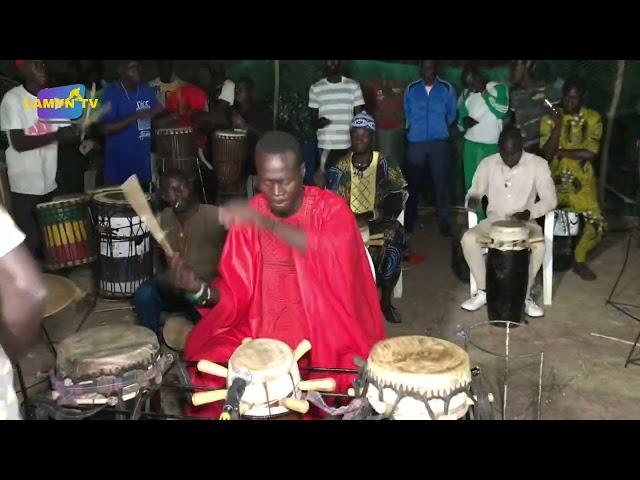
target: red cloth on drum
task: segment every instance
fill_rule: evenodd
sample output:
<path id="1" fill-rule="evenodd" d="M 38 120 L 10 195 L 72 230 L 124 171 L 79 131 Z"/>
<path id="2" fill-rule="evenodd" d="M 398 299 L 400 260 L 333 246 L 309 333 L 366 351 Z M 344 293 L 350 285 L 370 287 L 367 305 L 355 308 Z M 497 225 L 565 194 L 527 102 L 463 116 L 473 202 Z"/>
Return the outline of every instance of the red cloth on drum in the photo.
<path id="1" fill-rule="evenodd" d="M 219 266 L 220 276 L 211 282 L 220 290 L 220 303 L 210 310 L 202 312 L 203 317 L 192 330 L 185 349 L 185 358 L 189 361 L 208 360 L 224 364 L 245 337 L 281 339 L 293 348 L 306 337 L 313 347 L 300 363 L 321 367 L 355 368 L 354 357 L 367 358 L 370 348 L 384 337 L 384 325 L 376 288 L 357 224 L 348 206 L 334 193 L 313 187 L 305 187 L 303 204 L 298 212 L 284 221 L 303 229 L 307 236 L 307 250 L 304 254 L 290 247 L 269 232 L 251 227 L 234 227 L 229 231 Z M 192 384 L 223 388 L 227 380 L 190 370 Z M 222 401 L 200 407 L 187 406 L 189 415 L 219 416 Z M 251 205 L 264 215 L 273 218 L 264 196 L 260 194 L 252 198 Z M 354 375 L 336 374 L 338 392 L 344 393 L 351 385 Z M 302 371 L 304 378 L 323 377 L 327 374 L 306 375 Z"/>
<path id="2" fill-rule="evenodd" d="M 179 127 L 192 127 L 192 116 L 194 110 L 208 111 L 208 97 L 205 91 L 196 85 L 190 84 L 185 84 L 167 97 L 166 102 L 165 111 L 169 113 L 174 113 L 179 111 L 182 103 L 186 107 L 186 111 L 182 114 L 178 120 Z M 203 148 L 207 142 L 206 136 L 202 135 L 196 134 L 196 144 L 198 148 Z"/>

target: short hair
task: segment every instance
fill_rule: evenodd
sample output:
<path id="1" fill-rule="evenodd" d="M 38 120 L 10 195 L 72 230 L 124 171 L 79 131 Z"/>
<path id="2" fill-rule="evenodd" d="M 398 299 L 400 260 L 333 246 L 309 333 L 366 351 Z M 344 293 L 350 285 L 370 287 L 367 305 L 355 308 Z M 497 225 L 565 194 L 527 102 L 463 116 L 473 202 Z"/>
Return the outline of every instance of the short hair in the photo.
<path id="1" fill-rule="evenodd" d="M 577 89 L 581 95 L 584 95 L 586 91 L 586 83 L 580 78 L 575 77 L 573 78 L 567 79 L 563 85 L 562 92 L 564 96 L 572 89 Z"/>
<path id="2" fill-rule="evenodd" d="M 507 126 L 501 133 L 499 137 L 499 142 L 498 140 L 499 145 L 504 145 L 506 142 L 511 141 L 515 142 L 522 147 L 523 145 L 523 138 L 521 130 L 517 127 L 513 126 Z"/>
<path id="3" fill-rule="evenodd" d="M 161 191 L 167 186 L 170 179 L 174 179 L 184 183 L 186 185 L 191 188 L 192 186 L 192 182 L 184 172 L 180 170 L 176 169 L 169 169 L 162 173 L 159 180 L 159 186 Z"/>
<path id="4" fill-rule="evenodd" d="M 287 152 L 292 152 L 296 158 L 297 165 L 301 165 L 303 163 L 303 159 L 300 145 L 297 139 L 291 134 L 281 131 L 272 131 L 264 134 L 257 143 L 255 152 L 256 158 L 262 154 L 283 154 Z"/>
<path id="5" fill-rule="evenodd" d="M 255 88 L 255 83 L 253 79 L 249 77 L 242 77 L 235 82 L 236 86 L 242 84 L 246 84 L 252 90 L 256 89 Z"/>
<path id="6" fill-rule="evenodd" d="M 419 60 L 419 66 L 421 69 L 426 61 L 431 61 L 433 62 L 435 67 L 438 67 L 440 63 L 440 61 L 439 60 L 435 60 L 431 59 L 432 60 Z"/>

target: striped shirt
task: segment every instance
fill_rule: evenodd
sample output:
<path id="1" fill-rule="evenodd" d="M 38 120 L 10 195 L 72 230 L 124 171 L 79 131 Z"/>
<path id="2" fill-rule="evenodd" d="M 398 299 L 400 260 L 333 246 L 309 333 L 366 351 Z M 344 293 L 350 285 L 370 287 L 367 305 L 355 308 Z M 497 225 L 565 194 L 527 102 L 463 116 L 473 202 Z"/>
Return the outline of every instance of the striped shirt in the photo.
<path id="1" fill-rule="evenodd" d="M 325 117 L 332 122 L 324 128 L 317 130 L 318 148 L 331 150 L 346 149 L 351 147 L 350 129 L 354 108 L 365 104 L 360 86 L 356 81 L 343 76 L 339 83 L 331 83 L 325 78 L 311 86 L 309 92 L 309 108 L 319 109 L 319 118 Z"/>

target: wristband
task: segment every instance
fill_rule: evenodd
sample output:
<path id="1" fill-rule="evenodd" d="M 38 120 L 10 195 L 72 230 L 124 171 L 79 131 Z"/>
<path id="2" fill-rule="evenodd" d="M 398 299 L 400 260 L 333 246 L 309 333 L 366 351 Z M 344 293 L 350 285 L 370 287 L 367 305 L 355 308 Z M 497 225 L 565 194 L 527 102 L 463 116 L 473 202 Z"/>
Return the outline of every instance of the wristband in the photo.
<path id="1" fill-rule="evenodd" d="M 203 295 L 207 286 L 203 281 L 200 288 L 197 293 L 188 293 L 185 295 L 189 302 L 193 304 L 197 304 L 200 303 L 201 298 Z"/>

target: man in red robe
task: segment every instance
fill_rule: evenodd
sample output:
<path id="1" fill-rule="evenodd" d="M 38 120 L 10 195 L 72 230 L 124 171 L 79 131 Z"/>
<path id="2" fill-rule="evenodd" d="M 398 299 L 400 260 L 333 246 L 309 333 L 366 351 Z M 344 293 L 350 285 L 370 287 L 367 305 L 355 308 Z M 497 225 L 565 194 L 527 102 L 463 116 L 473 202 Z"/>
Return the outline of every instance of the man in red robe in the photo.
<path id="1" fill-rule="evenodd" d="M 172 261 L 172 281 L 175 287 L 183 290 L 201 305 L 212 306 L 190 333 L 185 350 L 185 359 L 190 362 L 204 359 L 224 364 L 244 338 L 276 338 L 294 348 L 304 339 L 311 341 L 312 349 L 299 363 L 319 367 L 354 368 L 354 357 L 366 358 L 371 347 L 384 337 L 384 326 L 374 278 L 356 222 L 347 204 L 332 192 L 303 185 L 304 171 L 300 146 L 293 136 L 282 132 L 269 132 L 256 145 L 256 161 L 260 193 L 248 203 L 237 203 L 220 208 L 220 221 L 230 229 L 218 268 L 219 276 L 208 285 L 203 285 L 177 254 Z M 226 380 L 190 370 L 192 384 L 223 388 Z M 200 407 L 187 407 L 189 415 L 218 416 L 221 404 L 210 404 Z M 353 380 L 353 375 L 337 374 L 335 378 L 339 392 L 345 392 Z"/>

